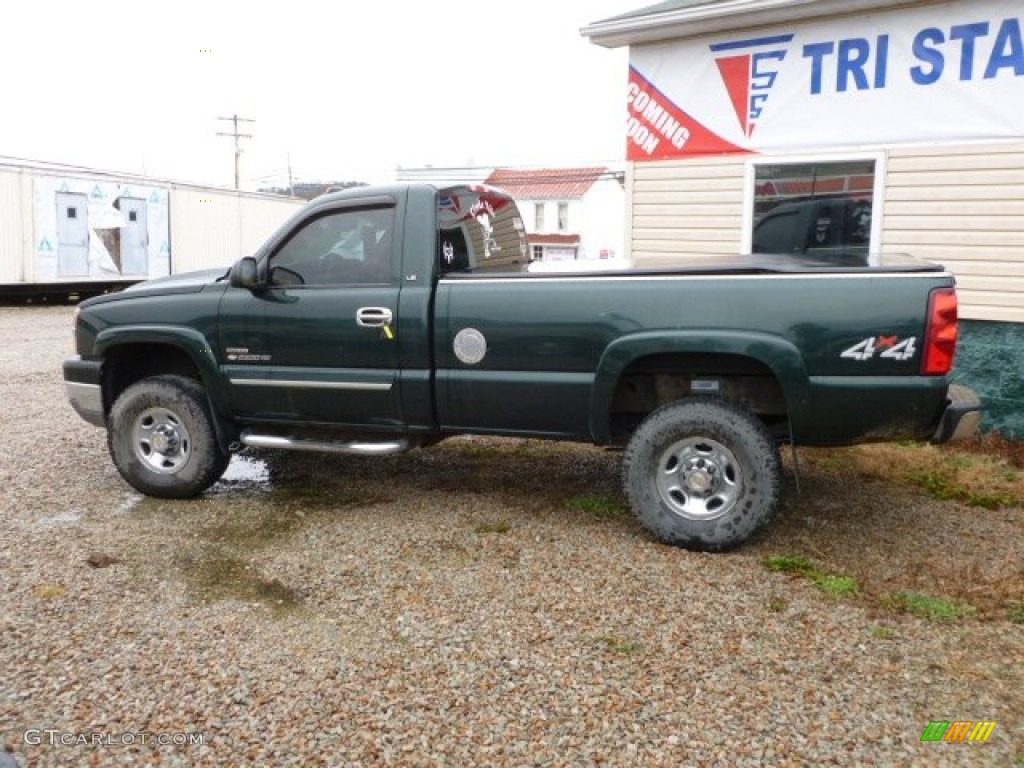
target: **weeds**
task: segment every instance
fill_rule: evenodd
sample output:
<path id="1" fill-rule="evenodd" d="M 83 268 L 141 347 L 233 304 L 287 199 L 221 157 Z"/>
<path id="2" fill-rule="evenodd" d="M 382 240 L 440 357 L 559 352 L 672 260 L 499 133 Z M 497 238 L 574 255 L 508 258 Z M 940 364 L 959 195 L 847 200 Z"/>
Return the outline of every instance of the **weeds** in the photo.
<path id="1" fill-rule="evenodd" d="M 641 643 L 629 638 L 615 635 L 608 635 L 596 638 L 597 642 L 603 645 L 609 650 L 615 653 L 626 655 L 634 654 L 642 649 Z"/>
<path id="2" fill-rule="evenodd" d="M 566 506 L 583 512 L 594 519 L 605 520 L 624 517 L 628 512 L 626 505 L 621 501 L 604 496 L 593 494 L 574 496 L 566 500 Z"/>
<path id="3" fill-rule="evenodd" d="M 765 558 L 763 562 L 768 569 L 774 572 L 792 573 L 806 577 L 820 589 L 835 598 L 857 595 L 861 589 L 859 582 L 851 576 L 828 573 L 820 570 L 806 557 L 802 555 L 772 555 Z"/>
<path id="4" fill-rule="evenodd" d="M 851 576 L 832 574 L 821 570 L 803 555 L 773 555 L 764 558 L 764 565 L 771 571 L 789 573 L 805 577 L 826 593 L 835 598 L 852 597 L 861 593 L 861 584 Z M 879 601 L 886 609 L 908 613 L 933 621 L 951 620 L 963 617 L 972 611 L 972 607 L 950 600 L 914 592 L 899 592 L 882 596 Z M 892 637 L 895 633 L 886 627 L 874 627 L 871 632 L 877 637 Z M 1011 615 L 1011 621 L 1024 622 L 1024 609 L 1020 609 Z"/>
<path id="5" fill-rule="evenodd" d="M 765 558 L 764 563 L 767 568 L 772 571 L 777 572 L 795 573 L 805 575 L 814 569 L 810 560 L 804 556 L 800 555 L 791 556 L 783 555 L 773 555 Z"/>
<path id="6" fill-rule="evenodd" d="M 969 506 L 995 510 L 1016 505 L 1018 498 L 1011 492 L 1001 489 L 989 489 L 973 490 L 960 482 L 958 478 L 960 472 L 969 468 L 964 461 L 955 459 L 946 461 L 943 467 L 910 470 L 907 474 L 909 480 L 937 500 L 953 500 L 962 502 Z M 1004 482 L 1016 482 L 1018 473 L 1004 472 L 1000 475 L 996 475 L 993 479 L 1000 478 Z"/>
<path id="7" fill-rule="evenodd" d="M 846 597 L 855 595 L 860 592 L 860 584 L 855 578 L 848 576 L 814 572 L 816 573 L 810 574 L 811 580 L 821 589 L 834 598 Z"/>
<path id="8" fill-rule="evenodd" d="M 880 601 L 883 606 L 891 610 L 901 611 L 912 614 L 931 621 L 943 621 L 957 619 L 969 613 L 970 608 L 950 600 L 914 592 L 904 593 L 900 592 L 883 596 Z"/>
<path id="9" fill-rule="evenodd" d="M 808 452 L 808 461 L 820 469 L 833 474 L 845 472 L 850 469 L 863 478 L 888 482 L 896 481 L 916 487 L 938 500 L 959 502 L 972 507 L 994 510 L 1020 505 L 1024 499 L 1024 473 L 1019 471 L 1023 453 L 1012 442 L 997 443 L 998 451 L 984 453 L 979 446 L 987 443 L 956 443 L 941 447 L 908 442 L 856 447 L 839 451 Z"/>
<path id="10" fill-rule="evenodd" d="M 781 597 L 777 596 L 773 596 L 766 601 L 765 606 L 768 610 L 774 613 L 779 613 L 785 610 L 788 606 L 788 601 Z"/>
<path id="11" fill-rule="evenodd" d="M 68 592 L 67 588 L 60 584 L 41 584 L 36 586 L 33 590 L 34 595 L 39 598 L 46 600 L 62 598 L 67 596 Z"/>
<path id="12" fill-rule="evenodd" d="M 503 521 L 487 522 L 478 524 L 474 529 L 475 533 L 480 534 L 503 534 L 508 533 L 511 529 L 511 524 L 507 521 Z"/>
<path id="13" fill-rule="evenodd" d="M 948 446 L 959 452 L 975 455 L 994 456 L 1013 467 L 1024 470 L 1024 441 L 1007 439 L 995 431 L 986 433 L 965 441 L 959 441 Z"/>

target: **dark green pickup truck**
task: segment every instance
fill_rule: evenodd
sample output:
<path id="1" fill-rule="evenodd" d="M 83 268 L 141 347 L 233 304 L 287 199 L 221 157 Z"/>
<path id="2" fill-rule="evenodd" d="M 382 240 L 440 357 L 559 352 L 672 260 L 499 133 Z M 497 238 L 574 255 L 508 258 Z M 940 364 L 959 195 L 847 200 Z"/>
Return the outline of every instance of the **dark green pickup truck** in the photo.
<path id="1" fill-rule="evenodd" d="M 958 328 L 954 277 L 940 266 L 905 260 L 871 267 L 837 266 L 805 257 L 761 256 L 696 268 L 588 274 L 530 273 L 524 227 L 512 198 L 492 187 L 415 185 L 350 190 L 320 197 L 300 211 L 256 253 L 223 270 L 159 279 L 81 303 L 75 330 L 78 355 L 64 362 L 68 398 L 83 419 L 107 428 L 110 453 L 123 478 L 142 493 L 164 497 L 193 497 L 218 480 L 234 452 L 244 446 L 380 455 L 429 445 L 458 433 L 520 436 L 624 446 L 623 483 L 634 512 L 660 540 L 690 548 L 719 551 L 742 543 L 769 520 L 779 503 L 779 445 L 836 445 L 896 439 L 947 440 L 975 432 L 981 409 L 972 391 L 949 385 Z"/>

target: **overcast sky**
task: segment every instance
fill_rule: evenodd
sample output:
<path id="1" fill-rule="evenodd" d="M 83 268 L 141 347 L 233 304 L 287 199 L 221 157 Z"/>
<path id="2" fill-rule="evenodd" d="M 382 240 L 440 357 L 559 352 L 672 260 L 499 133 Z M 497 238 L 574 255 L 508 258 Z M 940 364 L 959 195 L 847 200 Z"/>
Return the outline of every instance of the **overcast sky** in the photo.
<path id="1" fill-rule="evenodd" d="M 483 1 L 352 0 L 248 3 L 219 0 L 158 3 L 135 0 L 34 0 L 8 10 L 0 53 L 4 113 L 0 125 L 0 155 L 75 164 L 227 186 L 233 183 L 233 139 L 215 135 L 233 128 L 216 118 L 236 114 L 256 121 L 240 125 L 253 139 L 242 139 L 242 187 L 286 184 L 289 152 L 295 180 L 386 180 L 397 167 L 469 165 L 569 165 L 618 161 L 623 159 L 627 50 L 600 48 L 579 35 L 580 26 L 649 5 L 642 0 L 529 0 Z"/>

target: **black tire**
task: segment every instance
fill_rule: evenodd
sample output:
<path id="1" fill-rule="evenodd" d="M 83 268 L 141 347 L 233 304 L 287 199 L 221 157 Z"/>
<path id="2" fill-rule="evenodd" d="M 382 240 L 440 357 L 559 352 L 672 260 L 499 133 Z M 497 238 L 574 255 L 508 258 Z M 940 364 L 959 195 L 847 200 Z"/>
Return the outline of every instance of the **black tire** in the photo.
<path id="1" fill-rule="evenodd" d="M 659 541 L 697 551 L 723 551 L 741 545 L 769 522 L 778 509 L 782 467 L 774 441 L 762 422 L 741 408 L 726 402 L 701 398 L 688 398 L 664 406 L 651 413 L 640 425 L 628 443 L 623 461 L 623 487 L 636 517 Z"/>
<path id="2" fill-rule="evenodd" d="M 163 375 L 144 379 L 126 388 L 114 403 L 108 418 L 108 447 L 115 465 L 124 479 L 137 490 L 147 495 L 164 498 L 187 498 L 201 493 L 220 478 L 230 461 L 230 454 L 223 451 L 218 443 L 206 396 L 200 383 L 182 376 Z"/>

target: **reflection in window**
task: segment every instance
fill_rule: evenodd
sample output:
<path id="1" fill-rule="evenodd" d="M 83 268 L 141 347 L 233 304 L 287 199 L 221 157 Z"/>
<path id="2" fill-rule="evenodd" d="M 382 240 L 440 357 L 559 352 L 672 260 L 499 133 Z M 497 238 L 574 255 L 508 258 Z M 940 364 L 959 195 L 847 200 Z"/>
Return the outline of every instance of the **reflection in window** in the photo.
<path id="1" fill-rule="evenodd" d="M 459 186 L 438 191 L 438 249 L 439 267 L 442 275 L 457 273 L 515 273 L 525 271 L 530 255 L 524 226 L 517 207 L 511 197 L 495 189 L 483 186 Z"/>
<path id="2" fill-rule="evenodd" d="M 390 208 L 351 210 L 322 215 L 308 222 L 285 243 L 272 257 L 270 263 L 271 284 L 288 286 L 303 285 L 378 284 L 390 282 L 391 244 L 394 221 L 394 208 Z"/>
<path id="3" fill-rule="evenodd" d="M 755 253 L 800 254 L 852 259 L 865 261 L 870 250 L 870 243 L 875 167 L 873 159 L 832 163 L 760 164 L 755 167 L 755 183 L 752 249 Z"/>
<path id="4" fill-rule="evenodd" d="M 535 203 L 535 221 L 534 232 L 543 232 L 545 225 L 545 207 L 544 203 L 537 202 L 539 203 Z"/>
<path id="5" fill-rule="evenodd" d="M 559 202 L 557 208 L 557 217 L 558 215 L 557 227 L 559 232 L 566 232 L 568 229 L 568 202 Z"/>

